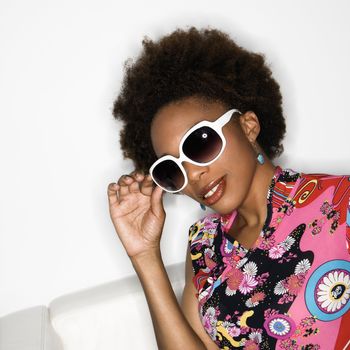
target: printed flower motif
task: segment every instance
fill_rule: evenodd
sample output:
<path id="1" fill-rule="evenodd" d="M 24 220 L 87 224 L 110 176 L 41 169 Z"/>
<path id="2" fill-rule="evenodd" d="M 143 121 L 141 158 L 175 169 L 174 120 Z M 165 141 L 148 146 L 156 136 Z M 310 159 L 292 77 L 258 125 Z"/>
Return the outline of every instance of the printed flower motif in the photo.
<path id="1" fill-rule="evenodd" d="M 226 328 L 228 332 L 231 337 L 236 337 L 240 335 L 240 333 L 241 333 L 239 328 L 237 327 L 232 323 L 226 324 L 226 322 L 223 322 L 222 325 Z"/>
<path id="2" fill-rule="evenodd" d="M 253 331 L 249 334 L 249 339 L 253 340 L 254 342 L 258 344 L 262 342 L 262 331 L 261 329 L 257 329 Z"/>
<path id="3" fill-rule="evenodd" d="M 256 276 L 256 279 L 258 283 L 258 285 L 263 285 L 265 283 L 269 276 L 269 272 L 264 272 L 266 273 L 262 273 L 261 275 Z"/>
<path id="4" fill-rule="evenodd" d="M 267 250 L 271 249 L 274 245 L 275 244 L 275 240 L 274 236 L 269 236 L 271 237 L 263 237 L 260 244 L 258 245 L 259 249 L 263 250 Z"/>
<path id="5" fill-rule="evenodd" d="M 237 263 L 240 259 L 239 257 L 233 254 L 229 256 L 224 256 L 223 259 L 224 263 L 229 266 L 234 267 L 238 264 Z"/>
<path id="6" fill-rule="evenodd" d="M 284 251 L 289 251 L 291 247 L 295 242 L 295 238 L 291 237 L 292 236 L 287 236 L 284 241 L 280 243 L 280 246 L 284 248 L 286 250 Z"/>
<path id="7" fill-rule="evenodd" d="M 258 283 L 254 277 L 249 275 L 244 275 L 243 279 L 240 285 L 239 286 L 239 291 L 243 294 L 247 294 L 251 292 Z"/>
<path id="8" fill-rule="evenodd" d="M 257 302 L 253 302 L 251 298 L 250 298 L 246 300 L 245 305 L 250 308 L 251 308 L 256 306 L 260 303 L 256 301 Z"/>
<path id="9" fill-rule="evenodd" d="M 251 261 L 244 265 L 243 270 L 244 273 L 251 276 L 256 276 L 257 271 L 257 267 L 256 263 Z"/>
<path id="10" fill-rule="evenodd" d="M 264 313 L 264 318 L 266 319 L 278 313 L 279 312 L 275 309 L 273 309 L 269 308 L 265 310 Z"/>
<path id="11" fill-rule="evenodd" d="M 274 290 L 274 294 L 278 295 L 282 295 L 286 293 L 287 292 L 287 288 L 285 287 L 284 280 L 282 280 L 278 282 L 275 286 Z"/>
<path id="12" fill-rule="evenodd" d="M 241 326 L 240 329 L 240 331 L 242 335 L 247 334 L 250 330 L 250 328 L 246 326 Z M 238 321 L 237 324 L 240 325 L 240 321 Z"/>
<path id="13" fill-rule="evenodd" d="M 279 211 L 279 208 L 273 208 L 273 213 L 272 215 L 273 219 L 271 220 L 270 227 L 272 227 L 277 228 L 278 226 L 282 221 L 285 214 L 284 212 Z"/>
<path id="14" fill-rule="evenodd" d="M 286 201 L 286 203 L 281 206 L 280 211 L 284 213 L 289 216 L 293 211 L 294 207 L 292 202 Z"/>
<path id="15" fill-rule="evenodd" d="M 312 222 L 308 224 L 309 229 L 310 228 L 312 227 L 312 235 L 316 235 L 320 233 L 325 223 L 325 219 L 323 218 L 319 218 L 321 219 L 316 219 Z"/>
<path id="16" fill-rule="evenodd" d="M 211 249 L 207 248 L 204 251 L 204 255 L 205 263 L 209 271 L 205 271 L 208 272 L 214 268 L 217 264 L 216 262 L 211 259 L 215 254 Z"/>
<path id="17" fill-rule="evenodd" d="M 264 299 L 266 296 L 267 295 L 263 292 L 258 292 L 254 293 L 251 297 L 252 301 L 260 301 L 264 300 Z"/>
<path id="18" fill-rule="evenodd" d="M 279 299 L 277 303 L 279 304 L 283 304 L 292 302 L 293 301 L 295 297 L 294 296 L 287 293 L 285 293 L 285 295 L 284 293 L 280 299 Z"/>
<path id="19" fill-rule="evenodd" d="M 234 246 L 230 241 L 226 239 L 224 242 L 224 248 L 223 246 L 224 254 L 224 255 L 228 256 L 229 255 L 232 253 Z"/>
<path id="20" fill-rule="evenodd" d="M 312 230 L 312 232 L 311 230 L 312 235 L 316 235 L 320 233 L 322 229 L 322 226 L 315 226 Z"/>
<path id="21" fill-rule="evenodd" d="M 309 270 L 311 266 L 309 261 L 308 259 L 304 259 L 299 262 L 298 263 L 295 268 L 295 272 L 293 272 L 297 275 L 301 273 L 305 273 Z"/>
<path id="22" fill-rule="evenodd" d="M 245 305 L 248 307 L 254 307 L 258 305 L 260 301 L 264 300 L 265 296 L 266 296 L 264 292 L 255 292 L 250 298 L 246 300 Z"/>
<path id="23" fill-rule="evenodd" d="M 264 325 L 264 327 L 268 334 L 269 335 L 274 338 L 279 339 L 286 339 L 288 338 L 294 333 L 296 326 L 293 320 L 289 316 L 282 314 L 275 314 L 265 320 Z"/>
<path id="24" fill-rule="evenodd" d="M 325 215 L 329 214 L 332 210 L 333 209 L 333 205 L 330 205 L 328 201 L 326 199 L 320 208 L 320 211 Z"/>
<path id="25" fill-rule="evenodd" d="M 277 259 L 281 257 L 286 251 L 283 247 L 282 245 L 278 245 L 274 247 L 273 246 L 270 250 L 269 248 L 269 257 L 272 259 Z"/>
<path id="26" fill-rule="evenodd" d="M 334 215 L 333 216 L 333 220 L 339 220 L 340 218 L 340 212 L 339 211 L 335 211 Z"/>
<path id="27" fill-rule="evenodd" d="M 338 270 L 332 270 L 326 275 L 321 280 L 321 282 L 318 286 L 317 296 L 318 296 L 317 300 L 320 307 L 328 312 L 334 312 L 342 308 L 349 301 L 350 293 L 350 279 L 349 275 L 343 271 L 339 272 Z"/>
<path id="28" fill-rule="evenodd" d="M 225 290 L 225 294 L 229 296 L 230 296 L 237 293 L 236 292 L 240 285 L 243 279 L 243 275 L 242 271 L 236 268 L 233 268 L 230 272 L 229 270 L 227 281 L 226 279 L 227 286 Z"/>
<path id="29" fill-rule="evenodd" d="M 215 340 L 216 338 L 217 331 L 216 326 L 217 322 L 216 311 L 214 307 L 208 307 L 208 308 L 202 318 L 202 322 L 203 326 L 212 339 Z"/>
<path id="30" fill-rule="evenodd" d="M 336 230 L 339 224 L 337 220 L 336 220 L 332 222 L 331 227 L 329 232 L 332 234 L 333 234 L 335 230 Z"/>
<path id="31" fill-rule="evenodd" d="M 295 340 L 287 339 L 283 340 L 282 340 L 280 344 L 281 348 L 287 350 L 298 350 L 299 348 L 299 346 L 297 345 Z"/>
<path id="32" fill-rule="evenodd" d="M 259 345 L 253 340 L 247 340 L 244 345 L 244 350 L 259 350 Z"/>
<path id="33" fill-rule="evenodd" d="M 312 316 L 311 316 L 303 318 L 300 322 L 300 325 L 304 327 L 310 327 L 316 322 L 316 318 Z"/>
<path id="34" fill-rule="evenodd" d="M 292 274 L 286 279 L 286 283 L 289 294 L 297 296 L 296 295 L 298 294 L 301 287 L 304 281 L 305 277 L 305 276 L 301 274 L 297 275 Z"/>
<path id="35" fill-rule="evenodd" d="M 277 319 L 272 320 L 269 325 L 270 331 L 276 334 L 280 335 L 284 335 L 288 333 L 290 329 L 288 322 L 283 319 L 279 318 L 275 318 Z"/>

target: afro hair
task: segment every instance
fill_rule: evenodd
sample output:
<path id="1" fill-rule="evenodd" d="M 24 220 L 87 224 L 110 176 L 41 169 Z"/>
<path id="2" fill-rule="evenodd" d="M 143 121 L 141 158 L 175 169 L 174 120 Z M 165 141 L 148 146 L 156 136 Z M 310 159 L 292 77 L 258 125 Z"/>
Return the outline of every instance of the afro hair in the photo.
<path id="1" fill-rule="evenodd" d="M 143 49 L 136 61 L 129 59 L 124 64 L 125 73 L 120 92 L 113 104 L 113 114 L 114 118 L 123 122 L 123 127 L 120 133 L 120 142 L 124 157 L 133 160 L 136 170 L 147 174 L 151 165 L 156 159 L 150 136 L 150 128 L 153 117 L 160 108 L 168 104 L 190 97 L 196 97 L 203 98 L 207 101 L 217 101 L 228 107 L 238 109 L 243 113 L 249 110 L 255 112 L 259 119 L 260 129 L 257 141 L 267 156 L 272 159 L 284 152 L 281 142 L 285 134 L 286 127 L 282 109 L 282 98 L 279 85 L 272 76 L 272 72 L 265 62 L 265 56 L 260 53 L 250 52 L 236 44 L 228 34 L 217 29 L 207 28 L 197 29 L 193 26 L 186 30 L 180 28 L 154 42 L 146 36 L 142 41 Z"/>

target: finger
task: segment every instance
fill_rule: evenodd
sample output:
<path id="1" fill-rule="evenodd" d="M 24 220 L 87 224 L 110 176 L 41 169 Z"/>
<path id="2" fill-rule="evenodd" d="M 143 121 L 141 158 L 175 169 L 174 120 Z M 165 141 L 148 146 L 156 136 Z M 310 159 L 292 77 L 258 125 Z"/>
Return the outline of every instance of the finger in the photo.
<path id="1" fill-rule="evenodd" d="M 135 181 L 133 181 L 129 186 L 129 192 L 132 193 L 136 193 L 140 192 L 140 187 L 139 182 Z"/>
<path id="2" fill-rule="evenodd" d="M 135 171 L 132 172 L 128 175 L 134 178 L 134 180 L 139 182 L 143 180 L 145 176 L 144 174 L 135 170 Z"/>
<path id="3" fill-rule="evenodd" d="M 124 175 L 120 177 L 118 181 L 118 185 L 120 186 L 119 192 L 120 196 L 122 196 L 126 195 L 130 193 L 129 188 L 129 187 L 133 181 L 134 182 L 133 178 L 128 175 Z"/>
<path id="4" fill-rule="evenodd" d="M 162 201 L 163 194 L 164 192 L 162 188 L 158 186 L 156 186 L 152 193 L 151 200 L 151 205 L 153 213 L 158 217 L 160 217 L 164 214 L 163 199 Z"/>
<path id="5" fill-rule="evenodd" d="M 150 175 L 146 175 L 148 176 L 145 176 L 143 181 L 140 184 L 140 191 L 145 195 L 151 196 L 149 195 L 151 195 L 154 188 L 153 187 L 153 181 Z"/>
<path id="6" fill-rule="evenodd" d="M 118 204 L 119 204 L 118 197 L 118 191 L 120 186 L 118 184 L 114 183 L 110 183 L 107 188 L 107 194 L 110 207 L 111 206 Z"/>
<path id="7" fill-rule="evenodd" d="M 131 177 L 132 177 L 133 181 L 129 186 L 129 192 L 132 193 L 136 193 L 140 192 L 140 184 L 143 180 L 144 179 L 144 175 L 136 171 L 134 171 L 128 175 Z"/>

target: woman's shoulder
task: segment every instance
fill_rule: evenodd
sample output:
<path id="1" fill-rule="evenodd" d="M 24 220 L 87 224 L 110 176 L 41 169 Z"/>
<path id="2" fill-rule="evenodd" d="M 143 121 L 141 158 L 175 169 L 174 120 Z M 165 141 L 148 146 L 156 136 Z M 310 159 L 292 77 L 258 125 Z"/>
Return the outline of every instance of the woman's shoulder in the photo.
<path id="1" fill-rule="evenodd" d="M 300 179 L 298 191 L 304 190 L 308 192 L 317 192 L 318 194 L 324 192 L 329 192 L 333 200 L 337 202 L 341 201 L 347 204 L 350 196 L 350 175 L 337 174 L 329 173 L 308 173 L 300 172 Z"/>
<path id="2" fill-rule="evenodd" d="M 343 178 L 347 180 L 350 184 L 350 173 L 348 174 L 336 174 L 332 172 L 306 172 L 300 171 L 301 177 L 308 178 L 312 178 L 324 181 L 329 181 L 333 179 L 339 179 Z"/>
<path id="3" fill-rule="evenodd" d="M 339 218 L 339 225 L 347 221 L 350 223 L 350 175 L 327 173 L 305 173 L 301 172 L 300 181 L 294 199 L 297 207 L 305 207 L 319 198 L 322 198 L 322 203 L 321 211 L 338 212 Z"/>

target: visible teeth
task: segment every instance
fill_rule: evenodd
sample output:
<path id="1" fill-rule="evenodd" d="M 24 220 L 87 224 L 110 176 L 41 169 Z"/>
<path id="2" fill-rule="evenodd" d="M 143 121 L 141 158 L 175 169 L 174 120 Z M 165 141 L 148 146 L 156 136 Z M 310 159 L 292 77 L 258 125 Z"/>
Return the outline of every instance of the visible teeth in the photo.
<path id="1" fill-rule="evenodd" d="M 218 183 L 216 186 L 211 189 L 208 193 L 204 195 L 204 198 L 207 198 L 214 194 L 217 189 L 219 185 Z"/>

